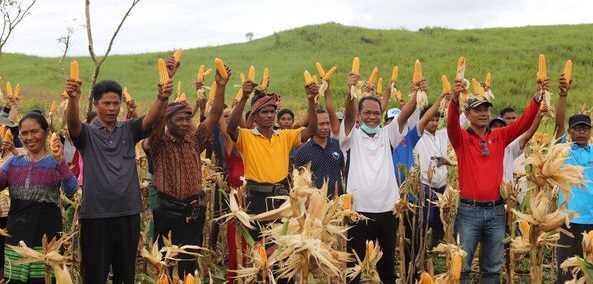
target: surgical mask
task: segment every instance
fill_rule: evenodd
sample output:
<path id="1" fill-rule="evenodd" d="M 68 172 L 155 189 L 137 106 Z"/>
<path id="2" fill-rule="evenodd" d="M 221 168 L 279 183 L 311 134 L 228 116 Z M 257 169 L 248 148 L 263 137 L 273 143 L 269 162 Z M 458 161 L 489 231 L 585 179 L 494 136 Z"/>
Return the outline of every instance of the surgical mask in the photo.
<path id="1" fill-rule="evenodd" d="M 362 123 L 360 127 L 362 131 L 369 135 L 373 135 L 379 132 L 381 128 L 380 124 L 373 128 L 368 127 L 365 123 Z"/>

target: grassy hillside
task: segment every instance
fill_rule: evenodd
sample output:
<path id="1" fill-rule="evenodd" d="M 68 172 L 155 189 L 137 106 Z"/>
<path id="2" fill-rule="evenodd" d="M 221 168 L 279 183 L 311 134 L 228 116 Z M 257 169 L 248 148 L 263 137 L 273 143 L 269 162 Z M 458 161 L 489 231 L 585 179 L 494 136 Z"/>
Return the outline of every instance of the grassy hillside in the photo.
<path id="1" fill-rule="evenodd" d="M 176 79 L 182 81 L 185 93 L 194 94 L 190 85 L 200 64 L 213 67 L 213 57 L 221 57 L 234 71 L 233 84 L 239 84 L 239 72 L 247 73 L 249 65 L 254 65 L 257 70 L 257 80 L 261 79 L 263 67 L 270 68 L 271 90 L 281 94 L 285 105 L 295 108 L 304 108 L 303 71 L 307 69 L 316 74 L 314 63 L 319 60 L 327 70 L 333 65 L 338 65 L 338 72 L 332 81 L 332 88 L 340 106 L 346 91 L 346 76 L 350 69 L 352 58 L 358 55 L 361 59 L 361 73 L 365 79 L 376 65 L 387 82 L 394 64 L 400 67 L 399 87 L 406 93 L 412 74 L 414 61 L 418 58 L 422 61 L 424 76 L 429 80 L 431 101 L 441 91 L 440 76 L 444 74 L 453 79 L 458 56 L 464 55 L 467 60 L 466 78 L 476 77 L 481 82 L 488 71 L 492 73 L 492 82 L 496 109 L 508 105 L 522 108 L 534 91 L 538 54 L 544 53 L 547 59 L 549 75 L 552 79 L 552 91 L 557 94 L 557 79 L 562 71 L 565 60 L 572 59 L 574 63 L 573 78 L 574 82 L 569 105 L 570 110 L 576 110 L 593 92 L 593 56 L 590 36 L 593 32 L 593 25 L 548 26 L 470 30 L 452 30 L 440 28 L 426 28 L 416 32 L 401 30 L 374 30 L 329 23 L 321 25 L 308 26 L 277 33 L 272 36 L 244 43 L 186 50 L 182 60 L 182 66 Z M 64 76 L 58 68 L 58 58 L 44 58 L 13 54 L 4 54 L 0 60 L 0 76 L 13 82 L 19 82 L 24 90 L 24 109 L 33 105 L 45 107 L 62 92 Z M 109 57 L 102 68 L 101 79 L 114 78 L 129 88 L 132 96 L 144 103 L 156 95 L 156 59 L 167 56 L 168 52 Z M 77 58 L 81 65 L 82 78 L 90 78 L 91 64 L 89 57 Z M 234 96 L 239 87 L 229 87 L 227 102 Z M 88 83 L 83 87 L 88 90 Z"/>

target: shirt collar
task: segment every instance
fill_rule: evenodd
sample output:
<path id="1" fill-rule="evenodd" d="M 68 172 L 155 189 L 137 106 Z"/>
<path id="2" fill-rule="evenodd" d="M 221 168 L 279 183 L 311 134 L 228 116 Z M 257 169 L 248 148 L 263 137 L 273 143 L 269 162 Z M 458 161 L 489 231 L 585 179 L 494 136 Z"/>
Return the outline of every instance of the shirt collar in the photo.
<path id="1" fill-rule="evenodd" d="M 252 132 L 252 133 L 259 136 L 263 136 L 264 135 L 260 133 L 257 127 L 255 127 L 251 130 Z M 278 136 L 279 134 L 280 136 L 280 131 L 275 129 L 272 129 L 273 134 Z"/>
<path id="2" fill-rule="evenodd" d="M 106 127 L 99 122 L 97 118 L 96 118 L 91 121 L 90 126 L 97 129 L 103 129 Z M 123 124 L 123 122 L 121 121 L 116 121 L 115 126 L 113 127 L 117 128 L 121 127 Z"/>
<path id="3" fill-rule="evenodd" d="M 573 151 L 579 149 L 583 149 L 587 151 L 587 152 L 591 152 L 591 144 L 587 144 L 587 146 L 582 148 L 577 145 L 576 143 L 572 143 L 571 146 L 571 148 Z"/>

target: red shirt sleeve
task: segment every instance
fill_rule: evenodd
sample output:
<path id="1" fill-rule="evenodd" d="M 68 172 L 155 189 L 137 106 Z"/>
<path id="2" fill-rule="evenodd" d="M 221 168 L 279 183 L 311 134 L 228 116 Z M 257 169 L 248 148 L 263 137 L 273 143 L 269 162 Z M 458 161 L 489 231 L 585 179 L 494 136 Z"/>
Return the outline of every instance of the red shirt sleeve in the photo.
<path id="1" fill-rule="evenodd" d="M 536 116 L 539 109 L 539 104 L 535 102 L 535 99 L 532 99 L 529 105 L 524 112 L 519 118 L 518 120 L 513 123 L 509 126 L 501 129 L 503 138 L 505 136 L 505 145 L 508 145 L 518 137 L 527 131 L 533 122 Z"/>
<path id="2" fill-rule="evenodd" d="M 447 125 L 447 133 L 450 141 L 454 149 L 458 148 L 461 138 L 461 128 L 459 119 L 460 115 L 459 104 L 455 103 L 452 100 L 448 110 Z"/>

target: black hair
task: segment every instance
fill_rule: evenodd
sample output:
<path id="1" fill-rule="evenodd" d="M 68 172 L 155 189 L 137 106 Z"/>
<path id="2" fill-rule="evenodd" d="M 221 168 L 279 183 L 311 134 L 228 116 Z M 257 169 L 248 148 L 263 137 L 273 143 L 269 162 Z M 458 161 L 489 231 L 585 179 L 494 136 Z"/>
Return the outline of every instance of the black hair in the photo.
<path id="1" fill-rule="evenodd" d="M 122 97 L 122 87 L 118 82 L 111 80 L 104 80 L 95 84 L 92 89 L 92 97 L 94 102 L 98 102 L 103 96 L 105 94 L 111 92 L 116 93 L 119 97 L 120 101 Z"/>
<path id="2" fill-rule="evenodd" d="M 422 109 L 420 113 L 420 117 L 423 117 L 428 110 L 432 107 L 432 104 L 429 104 L 427 105 Z"/>
<path id="3" fill-rule="evenodd" d="M 97 113 L 94 111 L 92 111 L 88 113 L 86 119 L 86 123 L 89 124 L 91 123 L 93 119 L 97 116 Z"/>
<path id="4" fill-rule="evenodd" d="M 293 112 L 289 109 L 285 108 L 277 112 L 277 120 L 281 120 L 279 119 L 285 114 L 289 114 L 294 121 L 295 116 Z"/>
<path id="5" fill-rule="evenodd" d="M 377 97 L 373 96 L 366 96 L 361 99 L 360 100 L 358 104 L 358 111 L 360 112 L 362 108 L 363 104 L 364 101 L 371 100 L 376 101 L 379 105 L 381 109 L 381 102 Z"/>
<path id="6" fill-rule="evenodd" d="M 507 107 L 503 108 L 500 112 L 500 117 L 505 117 L 503 116 L 507 113 L 514 112 L 516 111 L 511 107 Z"/>
<path id="7" fill-rule="evenodd" d="M 251 113 L 251 110 L 248 110 L 245 114 L 245 119 L 244 117 L 245 121 L 247 121 Z"/>
<path id="8" fill-rule="evenodd" d="M 317 109 L 315 110 L 317 114 L 321 114 L 326 113 L 328 112 L 324 109 L 320 107 L 319 108 L 315 108 Z"/>
<path id="9" fill-rule="evenodd" d="M 36 121 L 45 132 L 49 132 L 49 126 L 48 122 L 45 117 L 41 114 L 37 112 L 29 112 L 22 117 L 18 124 L 19 128 L 21 128 L 23 122 L 28 119 L 32 119 Z"/>

